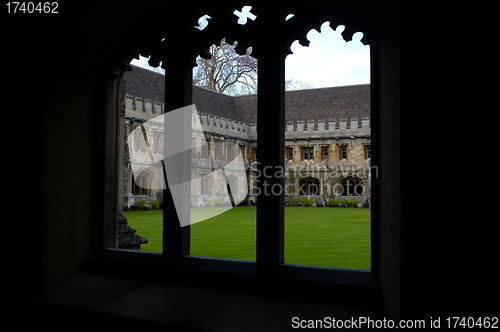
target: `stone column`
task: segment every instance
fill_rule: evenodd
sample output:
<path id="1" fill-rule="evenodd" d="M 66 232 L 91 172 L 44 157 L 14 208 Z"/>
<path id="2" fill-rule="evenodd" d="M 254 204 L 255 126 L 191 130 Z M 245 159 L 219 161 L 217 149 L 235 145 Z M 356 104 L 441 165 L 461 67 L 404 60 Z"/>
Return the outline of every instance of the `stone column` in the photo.
<path id="1" fill-rule="evenodd" d="M 135 122 L 135 118 L 129 119 L 128 130 L 129 131 L 125 130 L 124 145 L 124 171 L 125 175 L 123 178 L 124 182 L 122 186 L 123 190 L 123 206 L 129 207 L 133 205 L 135 202 L 134 194 L 132 192 L 132 170 L 130 157 L 129 152 L 128 140 L 134 128 Z"/>
<path id="2" fill-rule="evenodd" d="M 130 156 L 128 152 L 128 137 L 133 129 L 134 123 L 134 118 L 129 123 L 128 131 L 126 130 L 125 117 L 126 113 L 125 92 L 124 94 L 125 86 L 123 79 L 120 87 L 121 103 L 122 101 L 120 116 L 118 123 L 118 146 L 117 159 L 120 163 L 118 169 L 118 179 L 117 183 L 118 187 L 117 208 L 117 242 L 116 246 L 121 249 L 129 249 L 140 250 L 140 245 L 148 242 L 148 241 L 136 234 L 136 230 L 130 227 L 125 216 L 123 216 L 123 208 L 125 200 L 130 198 L 126 196 L 131 193 L 131 189 L 132 177 Z"/>

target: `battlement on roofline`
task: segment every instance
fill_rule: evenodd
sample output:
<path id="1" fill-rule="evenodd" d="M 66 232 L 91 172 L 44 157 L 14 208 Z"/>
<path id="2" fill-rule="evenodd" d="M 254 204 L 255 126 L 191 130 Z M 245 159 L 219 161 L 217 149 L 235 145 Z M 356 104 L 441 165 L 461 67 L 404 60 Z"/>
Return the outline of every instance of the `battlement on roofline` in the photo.
<path id="1" fill-rule="evenodd" d="M 321 138 L 361 137 L 368 138 L 371 136 L 370 123 L 370 118 L 365 117 L 361 118 L 340 119 L 318 120 L 305 120 L 287 121 L 285 128 L 285 139 L 288 140 L 308 138 L 308 139 Z M 253 141 L 257 139 L 256 124 L 247 124 L 240 121 L 202 112 L 198 112 L 199 119 L 202 127 L 205 132 L 219 135 L 230 136 L 235 138 Z M 136 121 L 141 121 L 145 122 L 155 117 L 164 113 L 164 104 L 136 96 L 126 94 L 126 118 L 135 118 Z"/>
<path id="2" fill-rule="evenodd" d="M 256 140 L 257 135 L 256 130 L 256 125 L 248 124 L 243 123 L 243 122 L 218 116 L 216 115 L 208 114 L 201 112 L 203 113 L 198 113 L 198 117 L 204 132 L 208 132 L 214 134 L 224 135 L 229 136 L 236 138 L 248 140 Z"/>
<path id="3" fill-rule="evenodd" d="M 352 136 L 369 138 L 371 134 L 370 125 L 370 118 L 364 118 L 339 119 L 321 120 L 316 121 L 314 120 L 306 120 L 288 121 L 285 128 L 285 139 L 298 139 L 304 137 L 315 138 L 348 137 Z"/>

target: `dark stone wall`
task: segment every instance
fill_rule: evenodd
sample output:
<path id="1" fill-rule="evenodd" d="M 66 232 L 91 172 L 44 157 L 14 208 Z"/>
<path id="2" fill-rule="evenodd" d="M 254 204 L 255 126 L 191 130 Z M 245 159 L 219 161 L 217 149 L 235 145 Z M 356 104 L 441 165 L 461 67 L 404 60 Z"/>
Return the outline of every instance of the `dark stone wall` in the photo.
<path id="1" fill-rule="evenodd" d="M 351 12 L 362 12 L 377 31 L 379 58 L 374 59 L 380 71 L 372 80 L 381 99 L 370 100 L 379 117 L 371 129 L 383 123 L 386 131 L 372 135 L 375 161 L 383 162 L 387 167 L 381 171 L 379 187 L 373 188 L 384 196 L 372 205 L 379 204 L 384 210 L 381 231 L 372 239 L 380 242 L 380 279 L 384 304 L 359 301 L 350 302 L 334 293 L 324 294 L 319 290 L 312 292 L 305 288 L 296 292 L 266 290 L 263 294 L 222 284 L 169 283 L 128 273 L 109 275 L 97 271 L 84 273 L 89 255 L 94 252 L 100 242 L 97 222 L 102 214 L 102 164 L 96 162 L 103 151 L 102 135 L 104 123 L 100 109 L 104 79 L 101 74 L 117 52 L 132 44 L 142 26 L 147 32 L 161 12 L 173 20 L 179 11 L 178 3 L 147 1 L 132 7 L 108 2 L 60 4 L 60 15 L 12 16 L 2 21 L 5 73 L 9 91 L 3 109 L 18 112 L 27 118 L 10 124 L 14 131 L 8 157 L 15 162 L 7 174 L 3 188 L 10 188 L 19 199 L 14 205 L 22 212 L 5 221 L 4 237 L 7 249 L 4 272 L 8 330 L 21 330 L 25 327 L 65 330 L 65 317 L 73 317 L 84 326 L 91 327 L 96 322 L 113 328 L 126 321 L 130 326 L 171 327 L 198 330 L 275 330 L 289 328 L 293 315 L 316 319 L 328 315 L 346 317 L 367 315 L 411 318 L 418 314 L 424 318 L 441 313 L 457 315 L 492 315 L 491 299 L 497 298 L 496 275 L 491 269 L 497 249 L 487 236 L 495 218 L 480 218 L 477 210 L 464 219 L 464 209 L 459 205 L 460 216 L 432 212 L 418 204 L 428 173 L 413 165 L 421 144 L 414 114 L 431 117 L 446 108 L 429 108 L 429 101 L 442 99 L 441 92 L 423 100 L 421 90 L 408 89 L 409 85 L 425 66 L 418 66 L 401 80 L 399 39 L 404 36 L 403 58 L 416 65 L 425 58 L 435 58 L 437 53 L 423 42 L 412 48 L 408 39 L 412 24 L 422 25 L 421 17 L 408 21 L 416 14 L 405 11 L 402 17 L 395 2 L 349 1 L 317 1 L 332 6 L 347 6 Z M 402 99 L 395 93 L 398 87 L 404 90 Z M 436 78 L 436 72 L 428 73 L 427 80 Z M 446 81 L 442 78 L 437 81 L 440 89 Z M 426 11 L 410 7 L 420 15 Z M 405 26 L 404 34 L 398 30 L 401 25 Z"/>
<path id="2" fill-rule="evenodd" d="M 144 37 L 137 35 L 140 27 L 152 27 L 153 18 L 160 12 L 174 13 L 180 10 L 171 2 L 147 2 L 135 7 L 100 3 L 98 9 L 88 4 L 75 3 L 69 7 L 60 6 L 61 15 L 49 18 L 39 16 L 34 22 L 21 20 L 9 26 L 7 32 L 16 31 L 4 39 L 16 49 L 21 66 L 16 69 L 12 86 L 17 92 L 11 106 L 25 114 L 37 113 L 34 123 L 29 122 L 30 138 L 37 156 L 31 161 L 37 171 L 25 177 L 34 194 L 29 200 L 39 203 L 35 209 L 27 209 L 28 216 L 23 223 L 13 225 L 17 235 L 10 248 L 19 248 L 9 261 L 12 272 L 8 297 L 13 300 L 9 311 L 12 322 L 20 322 L 19 326 L 63 328 L 63 323 L 53 319 L 29 320 L 35 313 L 44 312 L 47 318 L 59 318 L 70 310 L 85 325 L 85 316 L 97 315 L 105 318 L 103 323 L 114 321 L 116 316 L 189 328 L 206 329 L 248 330 L 284 329 L 290 326 L 293 315 L 320 318 L 330 315 L 383 317 L 384 306 L 378 301 L 367 303 L 359 299 L 353 302 L 334 293 L 325 295 L 319 290 L 311 292 L 304 288 L 293 293 L 265 289 L 262 294 L 257 294 L 250 288 L 250 294 L 245 293 L 245 288 L 228 289 L 225 284 L 186 284 L 157 282 L 124 272 L 109 278 L 103 273 L 85 273 L 89 256 L 96 251 L 101 241 L 98 222 L 102 217 L 104 165 L 100 161 L 104 152 L 103 134 L 105 125 L 102 105 L 107 103 L 102 93 L 106 88 L 104 72 L 116 55 Z M 399 276 L 390 269 L 386 272 L 385 301 L 388 315 L 397 315 L 399 296 L 397 289 Z M 230 97 L 223 97 L 219 104 L 206 106 L 225 110 L 232 106 Z M 399 216 L 395 215 L 392 224 L 397 224 Z M 25 236 L 22 246 L 17 241 Z M 240 114 L 240 120 L 247 120 Z"/>

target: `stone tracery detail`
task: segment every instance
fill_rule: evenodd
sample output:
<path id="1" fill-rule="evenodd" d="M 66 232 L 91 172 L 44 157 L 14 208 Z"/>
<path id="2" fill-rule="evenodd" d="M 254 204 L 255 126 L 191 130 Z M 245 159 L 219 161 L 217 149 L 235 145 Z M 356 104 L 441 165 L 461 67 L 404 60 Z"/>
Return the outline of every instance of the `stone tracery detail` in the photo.
<path id="1" fill-rule="evenodd" d="M 187 20 L 188 26 L 183 34 L 172 36 L 168 34 L 168 24 L 164 25 L 164 30 L 144 39 L 135 49 L 141 49 L 125 56 L 122 67 L 129 69 L 127 62 L 133 57 L 138 58 L 139 54 L 146 56 L 150 56 L 149 65 L 155 67 L 162 63 L 162 68 L 168 66 L 167 58 L 189 58 L 194 67 L 196 55 L 206 58 L 210 58 L 209 45 L 216 44 L 224 37 L 229 42 L 238 41 L 236 52 L 244 55 L 249 44 L 253 49 L 252 56 L 258 59 L 268 46 L 274 44 L 274 51 L 279 50 L 285 55 L 291 52 L 290 47 L 293 41 L 298 40 L 301 45 L 306 46 L 310 43 L 306 36 L 311 29 L 319 30 L 324 22 L 329 21 L 331 26 L 345 25 L 345 29 L 342 33 L 344 40 L 349 41 L 356 32 L 363 31 L 362 43 L 366 45 L 370 44 L 372 39 L 367 24 L 347 13 L 333 10 L 318 14 L 317 10 L 312 10 L 303 5 L 291 4 L 285 8 L 274 8 L 270 11 L 261 11 L 255 6 L 244 16 L 248 18 L 246 24 L 235 24 L 235 19 L 243 17 L 244 10 L 231 11 L 222 4 L 213 4 L 210 9 L 202 12 L 195 8 Z M 350 119 L 325 119 L 320 122 L 316 121 L 312 127 L 325 131 L 343 131 L 350 125 Z M 370 134 L 363 131 L 369 130 L 369 120 L 356 121 L 356 126 L 350 126 L 349 131 L 359 129 L 362 134 L 354 139 L 350 137 L 344 138 L 356 149 L 351 153 L 358 153 L 358 148 L 362 148 L 366 142 L 359 141 L 361 136 L 365 137 L 369 140 Z M 287 135 L 294 141 L 288 142 L 298 148 L 301 143 L 299 138 L 292 135 L 304 133 L 306 123 L 301 123 L 296 118 L 287 129 Z M 337 135 L 326 140 L 322 139 L 321 144 L 331 146 L 329 154 L 338 156 L 341 150 L 340 143 L 345 139 Z M 270 31 L 270 40 L 257 40 L 254 36 L 263 34 L 257 32 L 264 29 L 268 21 L 273 21 L 273 31 Z M 197 21 L 202 17 L 200 13 L 210 18 L 210 22 L 201 29 L 196 28 L 196 24 L 190 24 Z M 364 160 L 354 163 L 352 159 L 347 161 L 340 159 L 338 166 L 346 167 L 364 163 Z M 251 127 L 244 124 L 236 129 L 241 133 L 249 135 L 252 131 Z M 167 51 L 172 49 L 172 44 L 179 53 L 174 56 Z M 247 161 L 251 154 L 250 149 L 245 149 Z M 324 161 L 315 159 L 318 165 L 326 166 Z M 301 154 L 294 150 L 293 157 L 298 159 Z M 326 167 L 332 167 L 332 160 L 328 160 Z M 215 123 L 208 117 L 203 121 Z M 322 188 L 329 183 L 322 181 Z"/>

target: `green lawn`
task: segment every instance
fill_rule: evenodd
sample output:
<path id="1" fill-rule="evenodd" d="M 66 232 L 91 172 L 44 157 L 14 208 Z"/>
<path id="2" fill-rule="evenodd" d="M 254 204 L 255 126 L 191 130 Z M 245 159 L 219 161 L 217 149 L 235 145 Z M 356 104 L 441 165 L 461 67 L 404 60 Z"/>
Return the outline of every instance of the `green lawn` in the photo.
<path id="1" fill-rule="evenodd" d="M 285 207 L 285 263 L 360 269 L 370 269 L 370 209 L 356 208 L 325 208 L 303 207 Z M 255 233 L 256 207 L 236 207 L 214 217 L 191 225 L 191 254 L 197 256 L 239 259 L 248 260 L 255 260 Z M 136 211 L 124 213 L 128 220 L 130 226 L 136 229 L 138 234 L 148 239 L 148 243 L 142 246 L 143 251 L 162 252 L 162 241 L 161 237 L 162 229 L 162 211 Z M 192 220 L 201 218 L 208 212 L 223 212 L 228 208 L 212 208 L 210 209 L 191 209 Z"/>

